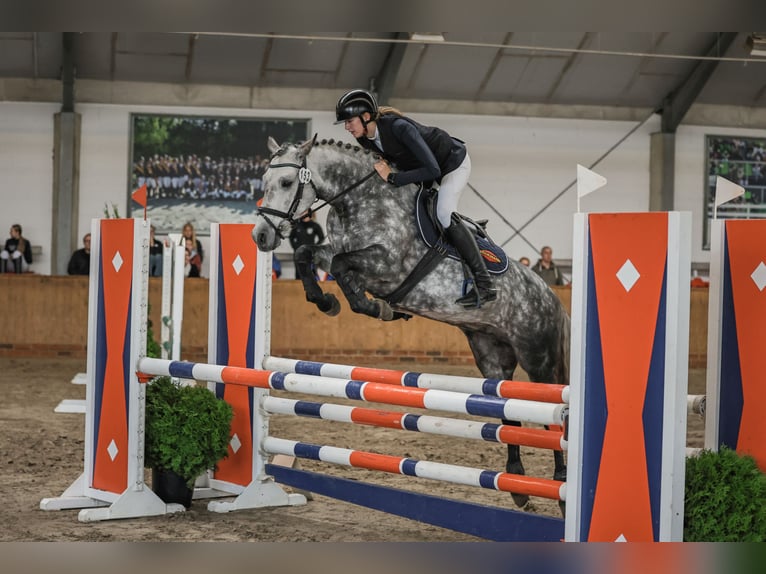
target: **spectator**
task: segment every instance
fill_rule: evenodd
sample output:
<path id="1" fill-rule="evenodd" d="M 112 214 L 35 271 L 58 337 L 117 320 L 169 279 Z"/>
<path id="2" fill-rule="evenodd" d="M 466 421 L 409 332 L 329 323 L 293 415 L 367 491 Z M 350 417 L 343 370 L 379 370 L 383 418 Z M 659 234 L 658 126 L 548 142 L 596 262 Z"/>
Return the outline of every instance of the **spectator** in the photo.
<path id="1" fill-rule="evenodd" d="M 302 245 L 307 245 L 312 246 L 320 244 L 324 241 L 325 236 L 321 226 L 315 220 L 315 215 L 312 213 L 304 216 L 299 220 L 293 228 L 290 234 L 289 239 L 291 245 L 294 251 Z"/>
<path id="2" fill-rule="evenodd" d="M 528 257 L 527 257 L 524 256 L 519 259 L 519 262 L 523 265 L 527 267 L 530 267 L 530 261 Z"/>
<path id="3" fill-rule="evenodd" d="M 182 232 L 184 239 L 191 239 L 193 247 L 199 257 L 199 264 L 201 269 L 201 264 L 204 258 L 204 253 L 202 247 L 201 242 L 197 239 L 195 230 L 191 222 L 186 222 L 183 227 Z"/>
<path id="4" fill-rule="evenodd" d="M 83 237 L 83 248 L 76 250 L 72 255 L 68 264 L 68 275 L 89 275 L 90 267 L 90 257 L 91 235 L 90 233 L 86 233 Z"/>
<path id="5" fill-rule="evenodd" d="M 185 238 L 185 277 L 200 277 L 201 265 L 201 257 L 194 247 L 194 241 L 190 238 Z"/>
<path id="6" fill-rule="evenodd" d="M 276 280 L 280 278 L 282 273 L 281 263 L 279 259 L 277 258 L 276 254 L 272 254 L 272 279 Z"/>
<path id="7" fill-rule="evenodd" d="M 556 285 L 564 285 L 564 281 L 560 271 L 552 259 L 552 249 L 548 246 L 544 246 L 540 251 L 541 256 L 537 263 L 531 269 L 540 276 L 549 286 Z"/>
<path id="8" fill-rule="evenodd" d="M 0 273 L 5 273 L 9 272 L 8 265 L 8 261 L 12 259 L 14 273 L 21 273 L 23 260 L 28 264 L 32 264 L 32 251 L 31 244 L 22 235 L 22 227 L 18 224 L 13 224 L 10 229 L 10 238 L 6 240 L 4 248 L 0 254 Z"/>
<path id="9" fill-rule="evenodd" d="M 150 225 L 150 238 L 149 243 L 150 249 L 149 272 L 149 276 L 162 276 L 163 268 L 163 243 L 155 238 L 155 225 Z"/>

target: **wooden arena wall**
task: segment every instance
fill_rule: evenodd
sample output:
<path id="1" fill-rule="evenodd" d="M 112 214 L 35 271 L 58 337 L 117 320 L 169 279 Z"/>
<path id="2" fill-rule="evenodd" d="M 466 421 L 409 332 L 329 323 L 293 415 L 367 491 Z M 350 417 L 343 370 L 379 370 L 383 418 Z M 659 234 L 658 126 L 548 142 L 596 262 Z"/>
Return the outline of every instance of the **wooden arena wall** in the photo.
<path id="1" fill-rule="evenodd" d="M 342 313 L 334 318 L 327 317 L 306 302 L 300 282 L 293 280 L 278 280 L 273 285 L 271 354 L 334 362 L 371 364 L 377 358 L 388 363 L 399 361 L 405 369 L 407 363 L 474 364 L 465 338 L 457 328 L 426 319 L 415 317 L 409 321 L 379 322 L 352 314 L 335 282 L 323 283 L 324 289 L 336 294 L 342 305 Z M 0 356 L 35 357 L 67 356 L 85 358 L 87 330 L 88 277 L 2 274 L 0 278 L 0 289 L 5 303 L 0 318 Z M 208 281 L 203 278 L 186 280 L 184 290 L 184 312 L 182 334 L 182 359 L 194 361 L 207 360 Z M 691 288 L 689 367 L 705 367 L 706 361 L 708 288 Z M 150 313 L 156 340 L 160 337 L 161 278 L 150 278 Z M 571 289 L 567 287 L 554 288 L 568 311 L 570 307 Z"/>

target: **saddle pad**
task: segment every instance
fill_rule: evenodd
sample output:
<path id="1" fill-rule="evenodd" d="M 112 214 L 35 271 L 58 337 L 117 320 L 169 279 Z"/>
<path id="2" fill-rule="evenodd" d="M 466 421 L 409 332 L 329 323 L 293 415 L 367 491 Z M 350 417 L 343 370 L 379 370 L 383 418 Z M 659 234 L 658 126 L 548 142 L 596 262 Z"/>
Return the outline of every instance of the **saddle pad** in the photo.
<path id="1" fill-rule="evenodd" d="M 464 220 L 464 224 L 471 228 L 478 243 L 481 254 L 485 261 L 489 273 L 498 275 L 504 273 L 508 268 L 508 258 L 504 251 L 488 237 L 484 237 L 478 233 L 475 224 L 469 220 Z M 422 239 L 429 247 L 433 247 L 439 239 L 439 233 L 429 214 L 428 204 L 430 199 L 430 191 L 421 186 L 416 201 L 416 220 Z M 449 242 L 445 243 L 447 257 L 460 261 L 461 259 L 455 247 Z"/>

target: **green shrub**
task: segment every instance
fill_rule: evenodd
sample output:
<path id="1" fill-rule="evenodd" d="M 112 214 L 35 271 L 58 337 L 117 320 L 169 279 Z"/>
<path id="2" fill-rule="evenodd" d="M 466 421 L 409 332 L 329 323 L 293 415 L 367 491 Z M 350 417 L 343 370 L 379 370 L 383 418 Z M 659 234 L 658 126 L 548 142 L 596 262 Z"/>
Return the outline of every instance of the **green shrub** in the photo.
<path id="1" fill-rule="evenodd" d="M 690 542 L 762 542 L 766 540 L 766 476 L 760 471 L 752 457 L 739 455 L 733 450 L 723 447 L 717 452 L 703 450 L 699 456 L 688 457 L 686 462 L 684 540 Z"/>
<path id="2" fill-rule="evenodd" d="M 205 387 L 176 385 L 169 377 L 158 377 L 147 385 L 146 393 L 145 440 L 145 467 L 174 472 L 185 479 L 191 488 L 197 477 L 209 469 L 214 469 L 217 463 L 227 456 L 230 437 L 230 428 L 233 411 L 228 403 L 219 399 Z"/>

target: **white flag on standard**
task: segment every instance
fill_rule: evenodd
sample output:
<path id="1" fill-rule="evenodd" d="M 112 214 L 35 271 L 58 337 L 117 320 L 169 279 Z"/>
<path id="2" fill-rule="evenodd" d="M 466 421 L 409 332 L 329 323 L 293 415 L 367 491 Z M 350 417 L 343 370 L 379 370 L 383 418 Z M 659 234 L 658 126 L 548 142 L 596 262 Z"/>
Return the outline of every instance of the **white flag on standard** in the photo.
<path id="1" fill-rule="evenodd" d="M 728 180 L 720 176 L 717 176 L 716 181 L 716 190 L 714 206 L 716 207 L 744 194 L 745 190 L 743 187 Z"/>
<path id="2" fill-rule="evenodd" d="M 577 188 L 578 198 L 582 197 L 604 186 L 607 182 L 606 178 L 579 164 L 577 166 Z"/>

